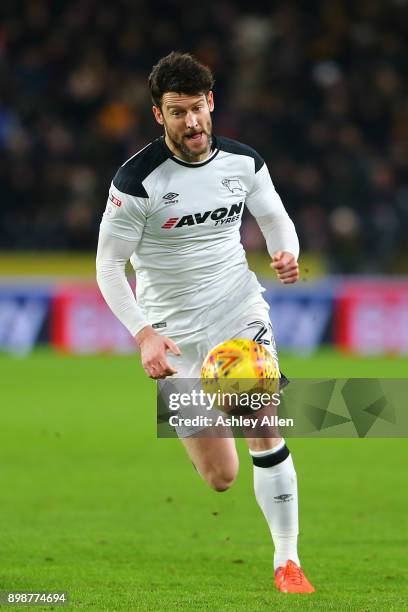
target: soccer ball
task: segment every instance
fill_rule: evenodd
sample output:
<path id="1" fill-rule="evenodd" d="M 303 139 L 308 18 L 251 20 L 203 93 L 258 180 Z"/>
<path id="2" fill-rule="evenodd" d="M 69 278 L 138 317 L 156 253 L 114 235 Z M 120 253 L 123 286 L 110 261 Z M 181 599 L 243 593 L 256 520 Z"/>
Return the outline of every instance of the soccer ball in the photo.
<path id="1" fill-rule="evenodd" d="M 280 374 L 276 361 L 270 352 L 263 345 L 257 344 L 254 340 L 237 338 L 229 340 L 218 345 L 209 352 L 204 360 L 201 370 L 201 376 L 203 389 L 208 392 L 215 393 L 220 392 L 224 394 L 231 393 L 250 395 L 264 393 L 271 395 L 279 391 L 279 380 Z M 231 406 L 219 405 L 219 407 L 227 412 L 232 412 Z"/>

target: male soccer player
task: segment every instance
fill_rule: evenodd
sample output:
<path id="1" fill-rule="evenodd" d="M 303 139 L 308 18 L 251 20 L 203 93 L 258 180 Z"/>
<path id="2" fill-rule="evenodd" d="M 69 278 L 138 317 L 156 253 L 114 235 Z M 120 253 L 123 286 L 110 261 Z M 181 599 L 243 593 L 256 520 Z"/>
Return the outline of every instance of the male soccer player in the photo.
<path id="1" fill-rule="evenodd" d="M 213 134 L 211 115 L 214 107 L 213 88 L 214 81 L 210 70 L 190 55 L 173 52 L 155 64 L 149 78 L 154 118 L 164 129 L 164 136 L 149 144 L 122 165 L 113 179 L 100 230 L 97 260 L 97 277 L 100 288 L 109 306 L 134 337 L 140 349 L 143 368 L 153 380 L 168 377 L 199 378 L 202 361 L 212 346 L 231 338 L 244 337 L 261 341 L 277 358 L 267 306 L 262 296 L 262 288 L 248 266 L 239 233 L 244 204 L 256 219 L 265 237 L 273 268 L 283 284 L 295 283 L 299 276 L 297 260 L 299 247 L 295 228 L 272 184 L 267 167 L 258 153 L 246 145 Z M 248 438 L 247 442 L 254 466 L 255 495 L 270 528 L 275 549 L 274 561 L 276 586 L 281 592 L 308 593 L 315 591 L 301 570 L 297 550 L 298 522 L 297 481 L 292 459 L 283 439 L 276 437 Z M 214 490 L 223 492 L 232 485 L 237 475 L 238 461 L 234 439 L 208 436 L 200 428 L 179 427 L 177 432 L 198 472 Z M 136 299 L 126 279 L 125 266 L 129 258 L 136 272 Z"/>

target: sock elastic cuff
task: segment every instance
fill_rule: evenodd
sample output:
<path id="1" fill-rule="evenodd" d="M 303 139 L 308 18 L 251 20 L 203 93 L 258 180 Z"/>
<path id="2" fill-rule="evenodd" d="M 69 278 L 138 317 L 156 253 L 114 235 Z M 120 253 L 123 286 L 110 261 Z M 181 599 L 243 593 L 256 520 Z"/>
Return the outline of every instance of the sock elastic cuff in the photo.
<path id="1" fill-rule="evenodd" d="M 250 449 L 249 450 L 250 455 L 253 457 L 264 457 L 277 452 L 282 449 L 285 445 L 285 440 L 282 438 L 280 442 L 275 446 L 271 449 L 269 449 L 261 451 L 254 451 Z"/>
<path id="2" fill-rule="evenodd" d="M 274 448 L 269 454 L 262 456 L 256 456 L 251 453 L 254 466 L 265 468 L 272 467 L 281 463 L 286 460 L 290 453 L 288 448 L 285 443 L 278 451 L 273 452 Z"/>

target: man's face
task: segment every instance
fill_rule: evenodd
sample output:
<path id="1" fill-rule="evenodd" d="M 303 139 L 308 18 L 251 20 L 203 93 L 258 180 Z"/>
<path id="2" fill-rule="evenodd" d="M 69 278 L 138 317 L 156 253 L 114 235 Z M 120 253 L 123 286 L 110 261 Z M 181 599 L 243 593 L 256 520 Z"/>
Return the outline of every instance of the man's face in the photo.
<path id="1" fill-rule="evenodd" d="M 210 153 L 212 137 L 212 126 L 211 113 L 214 107 L 213 96 L 211 91 L 206 95 L 190 95 L 167 92 L 163 95 L 161 109 L 153 105 L 153 113 L 158 123 L 164 126 L 166 143 L 175 155 L 189 162 L 203 161 Z"/>

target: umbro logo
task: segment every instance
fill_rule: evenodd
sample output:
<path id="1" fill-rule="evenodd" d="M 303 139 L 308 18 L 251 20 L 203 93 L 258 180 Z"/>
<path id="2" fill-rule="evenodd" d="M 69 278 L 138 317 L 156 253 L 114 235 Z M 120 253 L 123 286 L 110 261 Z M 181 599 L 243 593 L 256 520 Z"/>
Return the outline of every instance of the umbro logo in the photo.
<path id="1" fill-rule="evenodd" d="M 177 196 L 178 198 L 179 194 L 177 193 L 169 192 L 163 196 L 162 195 L 162 199 L 168 201 L 168 203 L 174 203 L 169 201 L 174 201 Z"/>
<path id="2" fill-rule="evenodd" d="M 282 495 L 275 496 L 274 499 L 277 500 L 275 503 L 281 503 L 288 502 L 293 498 L 293 494 L 280 494 Z"/>

